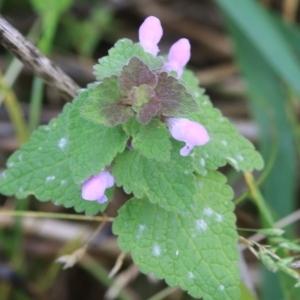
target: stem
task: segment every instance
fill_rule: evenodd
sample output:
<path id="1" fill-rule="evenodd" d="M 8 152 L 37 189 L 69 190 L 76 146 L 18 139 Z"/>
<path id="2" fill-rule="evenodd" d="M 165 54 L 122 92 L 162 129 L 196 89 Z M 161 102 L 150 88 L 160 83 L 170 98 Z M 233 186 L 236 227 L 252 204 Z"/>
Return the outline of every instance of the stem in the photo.
<path id="1" fill-rule="evenodd" d="M 244 175 L 245 179 L 250 191 L 250 193 L 253 198 L 253 199 L 257 206 L 261 215 L 263 224 L 265 228 L 273 228 L 275 223 L 268 207 L 266 204 L 264 199 L 258 188 L 256 187 L 255 180 L 252 174 L 245 172 Z"/>
<path id="2" fill-rule="evenodd" d="M 29 127 L 30 133 L 38 127 L 40 120 L 40 116 L 42 101 L 43 97 L 44 83 L 41 78 L 35 77 L 33 81 L 31 94 L 29 114 Z M 59 13 L 55 11 L 50 11 L 50 12 L 42 16 L 42 37 L 39 42 L 39 49 L 47 56 L 51 51 L 53 41 L 57 26 L 59 17 Z"/>
<path id="3" fill-rule="evenodd" d="M 275 223 L 273 218 L 267 205 L 266 204 L 264 199 L 258 188 L 256 187 L 254 179 L 252 174 L 250 173 L 244 173 L 244 176 L 251 193 L 253 200 L 256 204 L 259 210 L 262 220 L 262 222 L 265 228 L 271 228 L 275 227 Z M 291 282 L 291 279 L 287 274 L 283 273 L 284 274 L 279 273 L 279 278 L 282 291 L 284 295 L 284 299 L 290 299 L 289 291 L 294 283 Z M 288 252 L 284 249 L 279 249 L 277 254 L 279 255 L 277 256 L 284 258 L 289 256 Z M 272 244 L 272 240 L 268 239 L 271 244 Z"/>
<path id="4" fill-rule="evenodd" d="M 64 219 L 74 220 L 85 221 L 109 222 L 111 222 L 115 221 L 113 217 L 103 216 L 88 216 L 72 214 L 56 213 L 43 212 L 27 211 L 18 211 L 4 210 L 0 210 L 0 216 L 19 216 L 28 217 L 43 218 Z"/>
<path id="5" fill-rule="evenodd" d="M 106 221 L 103 221 L 97 228 L 95 231 L 90 237 L 86 243 L 85 246 L 88 247 L 89 245 L 95 238 L 98 234 L 103 228 L 106 224 Z"/>
<path id="6" fill-rule="evenodd" d="M 3 79 L 7 87 L 10 88 L 12 87 L 18 77 L 20 73 L 23 68 L 23 64 L 18 58 L 14 57 L 11 62 L 5 73 L 3 77 Z M 36 41 L 37 39 L 38 34 L 39 30 L 39 22 L 35 22 L 31 29 L 30 30 L 27 37 L 32 41 Z M 3 98 L 0 94 L 0 107 L 3 101 Z"/>
<path id="7" fill-rule="evenodd" d="M 11 261 L 14 268 L 14 269 L 23 274 L 24 274 L 24 253 L 22 248 L 23 240 L 22 220 L 22 216 L 16 216 L 14 221 L 12 239 L 11 237 L 12 251 L 12 256 Z M 15 211 L 20 211 L 26 209 L 27 209 L 29 204 L 28 199 L 23 199 L 21 200 L 16 202 Z"/>
<path id="8" fill-rule="evenodd" d="M 36 77 L 33 79 L 31 96 L 29 110 L 29 128 L 30 132 L 34 131 L 38 126 L 40 121 L 41 104 L 42 102 L 44 85 L 43 81 L 40 78 Z"/>
<path id="9" fill-rule="evenodd" d="M 158 293 L 151 297 L 146 300 L 161 300 L 175 292 L 177 289 L 178 291 L 178 287 L 168 287 L 164 289 Z"/>
<path id="10" fill-rule="evenodd" d="M 256 186 L 258 187 L 262 184 L 269 174 L 274 164 L 278 151 L 278 142 L 277 145 L 272 147 L 272 151 L 271 152 L 270 157 L 263 172 L 257 180 L 256 182 Z M 234 199 L 234 204 L 237 205 L 247 198 L 250 194 L 250 192 L 248 191 L 246 191 L 235 200 Z"/>
<path id="11" fill-rule="evenodd" d="M 236 199 L 234 201 L 235 206 L 236 206 L 246 199 L 247 199 L 250 194 L 249 191 L 247 191 L 245 192 Z"/>
<path id="12" fill-rule="evenodd" d="M 12 122 L 15 128 L 17 137 L 20 144 L 21 144 L 27 141 L 29 137 L 29 135 L 26 123 L 24 118 L 22 112 L 21 108 L 17 100 L 15 95 L 12 90 L 8 87 L 6 85 L 3 79 L 2 74 L 0 74 L 0 88 L 4 94 L 4 103 L 9 115 Z"/>

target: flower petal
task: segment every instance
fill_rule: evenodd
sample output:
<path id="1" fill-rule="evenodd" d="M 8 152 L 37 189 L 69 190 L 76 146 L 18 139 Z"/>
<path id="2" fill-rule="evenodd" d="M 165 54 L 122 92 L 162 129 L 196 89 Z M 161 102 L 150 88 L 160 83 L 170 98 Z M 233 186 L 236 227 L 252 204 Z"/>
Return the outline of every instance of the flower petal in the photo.
<path id="1" fill-rule="evenodd" d="M 105 177 L 106 183 L 106 188 L 110 188 L 111 187 L 115 184 L 115 180 L 113 176 L 112 177 L 111 173 L 105 170 L 101 172 L 101 175 L 104 179 Z"/>
<path id="2" fill-rule="evenodd" d="M 182 75 L 183 69 L 189 60 L 191 55 L 190 51 L 191 47 L 188 39 L 182 38 L 172 45 L 169 51 L 168 57 L 168 61 L 165 64 L 165 69 L 168 71 L 176 71 L 178 75 L 178 79 Z"/>
<path id="3" fill-rule="evenodd" d="M 86 200 L 94 201 L 100 199 L 104 194 L 106 187 L 106 182 L 105 178 L 102 177 L 101 174 L 90 177 L 87 181 L 83 183 L 82 188 L 82 198 Z"/>
<path id="4" fill-rule="evenodd" d="M 86 181 L 83 183 L 82 188 L 82 198 L 86 200 L 92 201 L 96 201 L 96 200 L 101 203 L 103 203 L 107 201 L 107 197 L 104 195 L 105 191 L 105 189 L 113 186 L 115 182 L 113 177 L 108 171 L 104 170 L 100 174 L 92 176 Z"/>
<path id="5" fill-rule="evenodd" d="M 101 204 L 105 203 L 108 199 L 106 195 L 104 195 L 99 199 L 96 201 Z"/>
<path id="6" fill-rule="evenodd" d="M 183 156 L 188 156 L 190 152 L 193 148 L 193 147 L 187 144 L 180 150 L 180 155 Z"/>
<path id="7" fill-rule="evenodd" d="M 167 121 L 170 133 L 174 139 L 185 142 L 187 144 L 181 149 L 180 154 L 183 156 L 187 156 L 194 146 L 198 146 L 206 144 L 210 139 L 210 138 L 205 128 L 200 124 L 196 122 L 191 121 L 185 118 L 168 118 Z"/>
<path id="8" fill-rule="evenodd" d="M 155 56 L 156 56 L 159 51 L 159 49 L 157 45 L 161 38 L 163 34 L 163 32 L 160 21 L 159 19 L 153 16 L 148 16 L 142 24 L 139 29 L 139 39 L 140 43 L 145 51 L 150 53 Z"/>

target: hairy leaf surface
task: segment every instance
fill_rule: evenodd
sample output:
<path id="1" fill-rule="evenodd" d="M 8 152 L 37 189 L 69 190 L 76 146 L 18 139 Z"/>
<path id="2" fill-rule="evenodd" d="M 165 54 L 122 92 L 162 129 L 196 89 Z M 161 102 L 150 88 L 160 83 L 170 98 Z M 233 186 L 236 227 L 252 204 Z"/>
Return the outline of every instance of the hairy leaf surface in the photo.
<path id="1" fill-rule="evenodd" d="M 231 188 L 225 184 L 226 178 L 218 172 L 212 171 L 205 177 L 198 177 L 197 202 L 190 208 L 191 204 L 186 200 L 186 209 L 181 212 L 168 211 L 144 198 L 140 199 L 133 198 L 121 208 L 113 226 L 114 233 L 118 235 L 118 242 L 122 250 L 126 252 L 130 251 L 134 260 L 140 267 L 141 271 L 147 274 L 153 272 L 158 278 L 165 279 L 170 286 L 179 286 L 194 297 L 206 300 L 222 300 L 226 299 L 239 300 L 239 272 L 237 264 L 238 256 L 236 244 L 237 238 L 235 227 L 235 217 L 233 213 L 234 206 L 231 201 L 233 194 Z"/>
<path id="2" fill-rule="evenodd" d="M 69 153 L 70 137 L 67 131 L 69 115 L 75 105 L 67 104 L 59 117 L 54 119 L 46 126 L 40 126 L 32 135 L 29 141 L 25 144 L 9 158 L 7 165 L 8 169 L 3 172 L 0 178 L 0 192 L 9 196 L 14 195 L 19 199 L 23 199 L 29 195 L 33 195 L 41 201 L 46 201 L 50 200 L 57 205 L 63 205 L 66 207 L 73 207 L 78 212 L 84 212 L 90 215 L 96 214 L 97 212 L 106 208 L 107 204 L 100 204 L 96 202 L 86 201 L 81 198 L 81 185 L 77 185 L 73 180 L 70 168 L 70 157 Z M 83 101 L 87 96 L 87 91 L 84 91 L 78 96 L 77 101 Z"/>

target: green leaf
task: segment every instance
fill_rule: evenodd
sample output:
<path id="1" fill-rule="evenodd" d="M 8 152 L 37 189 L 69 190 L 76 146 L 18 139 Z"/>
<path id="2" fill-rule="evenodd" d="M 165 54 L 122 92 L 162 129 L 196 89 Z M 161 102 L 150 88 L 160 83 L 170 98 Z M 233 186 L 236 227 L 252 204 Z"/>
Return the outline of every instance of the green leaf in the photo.
<path id="1" fill-rule="evenodd" d="M 259 170 L 263 168 L 264 164 L 261 156 L 254 148 L 251 142 L 239 134 L 236 128 L 230 123 L 228 119 L 224 117 L 218 109 L 214 109 L 207 95 L 203 95 L 203 90 L 199 88 L 197 82 L 189 72 L 183 74 L 182 81 L 197 102 L 200 108 L 200 111 L 188 116 L 190 120 L 195 121 L 203 125 L 209 133 L 210 141 L 206 144 L 200 147 L 195 147 L 194 153 L 191 154 L 194 160 L 194 164 L 197 171 L 201 174 L 205 175 L 208 170 L 214 170 L 225 165 L 228 163 L 238 170 L 246 172 L 251 172 L 255 169 Z"/>
<path id="2" fill-rule="evenodd" d="M 109 127 L 102 125 L 93 123 L 80 117 L 80 109 L 85 101 L 84 97 L 75 103 L 70 114 L 68 129 L 70 137 L 70 146 L 69 150 L 70 158 L 70 165 L 72 172 L 73 178 L 75 182 L 81 184 L 91 176 L 99 173 L 107 166 L 109 166 L 116 155 L 124 150 L 128 137 L 124 132 L 121 126 Z"/>
<path id="3" fill-rule="evenodd" d="M 33 195 L 41 201 L 46 201 L 50 200 L 57 205 L 63 205 L 66 207 L 73 207 L 78 212 L 84 212 L 89 215 L 93 215 L 106 208 L 107 203 L 101 205 L 96 202 L 86 201 L 81 198 L 81 186 L 74 184 L 70 168 L 69 149 L 69 136 L 67 131 L 69 114 L 73 107 L 73 104 L 67 104 L 64 108 L 63 112 L 59 117 L 54 119 L 46 126 L 40 126 L 32 135 L 30 141 L 22 145 L 21 149 L 15 152 L 9 159 L 7 163 L 8 169 L 3 172 L 0 178 L 0 192 L 5 195 L 9 196 L 14 195 L 19 199 L 23 199 L 29 195 Z M 87 95 L 86 90 L 79 95 L 78 99 L 85 99 Z"/>
<path id="4" fill-rule="evenodd" d="M 237 265 L 238 257 L 236 244 L 237 238 L 235 227 L 235 217 L 233 213 L 234 206 L 231 201 L 233 194 L 231 188 L 225 184 L 226 180 L 224 176 L 217 172 L 210 172 L 207 176 L 198 178 L 199 187 L 196 205 L 191 205 L 190 201 L 185 202 L 186 208 L 183 213 L 163 210 L 159 205 L 151 203 L 146 199 L 133 199 L 128 202 L 119 210 L 118 215 L 113 225 L 113 232 L 118 235 L 118 243 L 122 250 L 126 252 L 130 251 L 134 260 L 140 267 L 141 271 L 147 274 L 153 272 L 156 277 L 163 279 L 171 286 L 179 286 L 197 299 L 202 297 L 206 300 L 222 300 L 226 299 L 239 300 L 240 289 L 239 284 L 239 270 Z"/>
<path id="5" fill-rule="evenodd" d="M 134 56 L 135 56 L 143 60 L 152 71 L 162 69 L 164 62 L 162 57 L 155 57 L 149 53 L 145 52 L 140 44 L 136 43 L 134 44 L 131 40 L 127 39 L 121 39 L 115 44 L 113 48 L 109 50 L 109 55 L 100 59 L 98 64 L 94 65 L 94 74 L 98 80 L 102 80 L 106 77 L 109 77 L 113 75 L 117 75 L 119 76 L 124 65 L 128 63 L 129 59 Z"/>
<path id="6" fill-rule="evenodd" d="M 118 79 L 116 76 L 112 76 L 112 77 L 104 79 L 102 83 L 95 87 L 94 90 L 90 91 L 88 98 L 82 107 L 80 113 L 82 117 L 95 123 L 96 124 L 102 124 L 108 126 L 115 126 L 124 122 L 128 120 L 134 113 L 131 107 L 125 104 L 120 103 L 123 98 L 119 90 L 118 83 Z"/>
<path id="7" fill-rule="evenodd" d="M 156 203 L 168 210 L 183 211 L 186 209 L 186 202 L 193 204 L 196 187 L 194 174 L 192 174 L 193 170 L 192 162 L 190 157 L 183 157 L 179 155 L 179 150 L 180 146 L 178 142 L 173 141 L 172 145 L 174 149 L 171 154 L 171 158 L 169 162 L 158 162 L 147 158 L 141 155 L 139 151 L 126 149 L 122 155 L 117 156 L 112 172 L 115 177 L 118 186 L 122 186 L 127 194 L 133 192 L 138 199 L 146 195 L 152 203 Z"/>
<path id="8" fill-rule="evenodd" d="M 153 159 L 157 161 L 166 162 L 170 161 L 170 152 L 171 148 L 170 135 L 165 123 L 160 122 L 158 119 L 153 119 L 148 125 L 143 125 L 136 121 L 133 117 L 131 120 L 123 124 L 124 129 L 128 135 L 132 136 L 132 147 L 138 150 L 141 154 L 150 159 Z"/>

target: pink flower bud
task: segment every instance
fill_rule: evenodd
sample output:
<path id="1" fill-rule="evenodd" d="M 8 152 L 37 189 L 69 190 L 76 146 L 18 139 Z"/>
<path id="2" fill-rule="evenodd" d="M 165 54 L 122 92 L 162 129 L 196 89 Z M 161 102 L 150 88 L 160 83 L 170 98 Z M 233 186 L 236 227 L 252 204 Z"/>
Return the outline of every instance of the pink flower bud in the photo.
<path id="1" fill-rule="evenodd" d="M 210 138 L 205 128 L 200 124 L 196 122 L 191 121 L 185 118 L 168 118 L 167 123 L 171 134 L 174 139 L 185 142 L 186 144 L 180 151 L 181 156 L 187 156 L 193 148 L 194 146 L 198 146 L 206 144 L 210 139 Z"/>
<path id="2" fill-rule="evenodd" d="M 115 184 L 114 178 L 108 171 L 104 170 L 100 174 L 92 176 L 86 181 L 83 183 L 82 188 L 82 197 L 84 200 L 95 201 L 97 200 L 99 203 L 103 203 L 107 201 L 107 198 L 105 194 L 104 194 L 106 189 L 111 187 Z"/>
<path id="3" fill-rule="evenodd" d="M 191 55 L 190 51 L 191 47 L 188 39 L 182 38 L 172 45 L 169 51 L 168 57 L 168 61 L 165 64 L 165 69 L 168 71 L 176 71 L 179 79 L 181 77 L 183 70 L 183 69 L 189 60 Z"/>
<path id="4" fill-rule="evenodd" d="M 163 32 L 160 21 L 159 19 L 153 16 L 148 16 L 142 24 L 139 29 L 139 40 L 141 45 L 145 51 L 150 53 L 155 56 L 156 56 L 159 51 L 159 49 L 157 45 L 161 38 L 163 34 Z"/>

